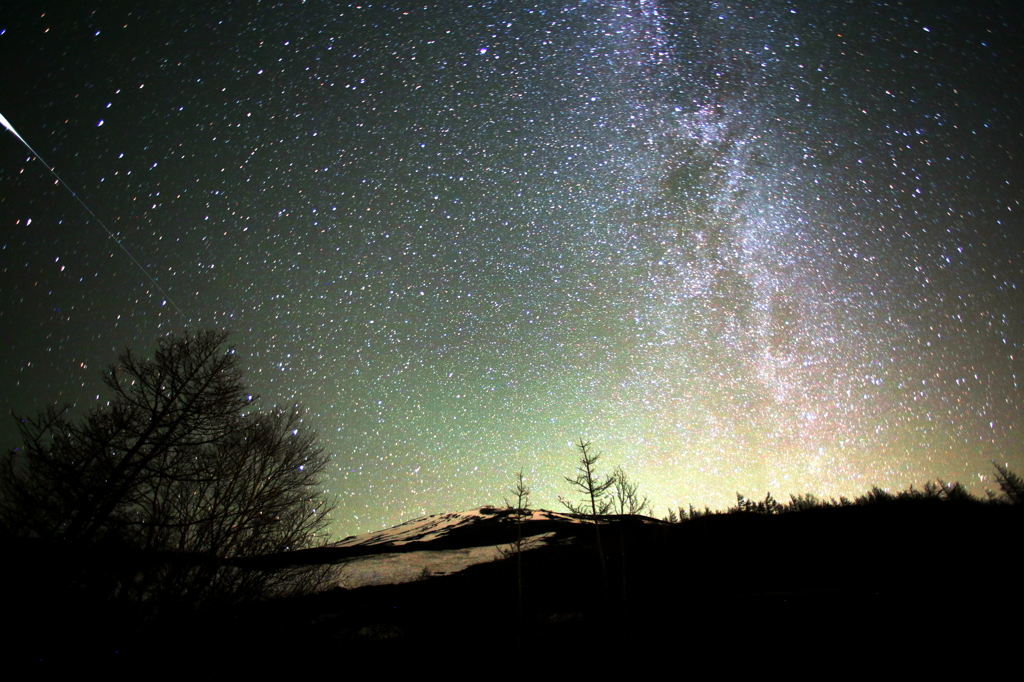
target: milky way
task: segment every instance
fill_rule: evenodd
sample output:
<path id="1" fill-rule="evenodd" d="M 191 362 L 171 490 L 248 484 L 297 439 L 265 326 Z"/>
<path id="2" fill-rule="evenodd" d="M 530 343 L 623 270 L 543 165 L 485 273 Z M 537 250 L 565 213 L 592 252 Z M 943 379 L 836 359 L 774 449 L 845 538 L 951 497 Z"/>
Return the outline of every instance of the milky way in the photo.
<path id="1" fill-rule="evenodd" d="M 34 3 L 0 24 L 0 110 L 117 235 L 183 312 L 182 316 L 41 165 L 8 133 L 0 144 L 0 274 L 3 408 L 25 413 L 57 400 L 81 410 L 103 402 L 99 375 L 126 344 L 145 354 L 160 334 L 205 326 L 229 330 L 264 406 L 300 403 L 334 461 L 329 489 L 338 496 L 337 533 L 372 530 L 416 516 L 498 502 L 521 467 L 539 506 L 555 507 L 574 468 L 573 440 L 592 439 L 611 466 L 621 464 L 658 505 L 726 505 L 735 494 L 858 494 L 871 486 L 902 487 L 937 477 L 983 489 L 993 460 L 1021 469 L 1024 242 L 1022 15 L 1016 3 L 668 2 L 339 3 L 254 1 L 207 3 Z M 5 448 L 17 439 L 7 423 Z"/>

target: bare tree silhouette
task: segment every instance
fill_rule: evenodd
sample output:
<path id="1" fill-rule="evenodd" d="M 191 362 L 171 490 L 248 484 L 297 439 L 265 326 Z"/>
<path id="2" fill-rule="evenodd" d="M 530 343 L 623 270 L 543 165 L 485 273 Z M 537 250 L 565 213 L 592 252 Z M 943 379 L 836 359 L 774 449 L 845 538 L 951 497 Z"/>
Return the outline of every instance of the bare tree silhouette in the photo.
<path id="1" fill-rule="evenodd" d="M 129 349 L 103 379 L 112 398 L 77 423 L 53 406 L 19 423 L 23 445 L 0 458 L 0 534 L 93 558 L 69 568 L 71 582 L 142 609 L 147 615 L 276 594 L 313 585 L 320 569 L 287 567 L 287 562 L 253 563 L 250 558 L 313 546 L 324 541 L 330 504 L 325 500 L 320 480 L 328 461 L 297 409 L 256 412 L 244 387 L 234 350 L 223 348 L 227 333 L 209 331 L 163 338 L 152 359 L 138 359 Z"/>

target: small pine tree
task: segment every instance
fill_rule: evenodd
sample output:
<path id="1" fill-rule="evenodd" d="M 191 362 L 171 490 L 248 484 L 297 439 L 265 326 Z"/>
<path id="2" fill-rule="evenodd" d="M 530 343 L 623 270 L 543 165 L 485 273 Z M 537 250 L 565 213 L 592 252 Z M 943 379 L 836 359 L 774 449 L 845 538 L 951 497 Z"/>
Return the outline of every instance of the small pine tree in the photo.
<path id="1" fill-rule="evenodd" d="M 564 477 L 578 492 L 582 494 L 584 499 L 577 503 L 560 497 L 560 501 L 571 513 L 590 518 L 596 525 L 598 516 L 606 515 L 612 510 L 613 502 L 608 496 L 616 481 L 615 476 L 608 476 L 601 480 L 596 470 L 596 465 L 600 458 L 599 454 L 593 452 L 591 443 L 582 439 L 575 446 L 580 453 L 576 477 Z"/>
<path id="2" fill-rule="evenodd" d="M 601 571 L 604 594 L 608 595 L 608 577 L 607 568 L 600 531 L 599 517 L 609 513 L 612 504 L 608 497 L 609 492 L 615 484 L 615 477 L 609 476 L 601 481 L 595 468 L 601 456 L 593 451 L 591 443 L 582 439 L 575 445 L 580 452 L 576 477 L 565 477 L 565 480 L 584 496 L 584 500 L 579 503 L 561 499 L 562 504 L 571 512 L 591 520 L 594 526 Z"/>
<path id="3" fill-rule="evenodd" d="M 526 542 L 523 536 L 523 522 L 531 516 L 530 501 L 531 490 L 525 483 L 522 469 L 516 473 L 515 485 L 509 490 L 513 499 L 505 498 L 505 507 L 510 511 L 516 527 L 516 537 L 514 541 L 498 549 L 502 556 L 506 558 L 515 557 L 517 573 L 517 642 L 521 652 L 521 636 L 523 621 L 523 581 L 522 554 L 525 548 Z"/>
<path id="4" fill-rule="evenodd" d="M 993 462 L 997 472 L 996 478 L 999 486 L 1007 500 L 1013 504 L 1019 504 L 1024 503 L 1024 479 L 1011 471 L 1006 467 Z"/>

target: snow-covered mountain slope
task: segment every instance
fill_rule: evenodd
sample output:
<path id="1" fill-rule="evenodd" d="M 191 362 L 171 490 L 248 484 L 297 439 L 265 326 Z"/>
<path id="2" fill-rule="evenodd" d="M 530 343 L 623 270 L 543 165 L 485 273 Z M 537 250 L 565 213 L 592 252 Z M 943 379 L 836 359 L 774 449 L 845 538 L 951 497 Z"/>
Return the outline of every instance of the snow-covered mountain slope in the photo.
<path id="1" fill-rule="evenodd" d="M 353 558 L 340 565 L 334 585 L 350 589 L 367 586 L 405 583 L 432 577 L 457 573 L 473 565 L 497 560 L 503 558 L 497 546 L 486 546 L 438 551 L 427 550 L 398 553 L 372 554 Z"/>
<path id="2" fill-rule="evenodd" d="M 490 507 L 483 507 L 466 511 L 427 516 L 406 522 L 392 528 L 347 538 L 331 546 L 335 551 L 344 549 L 336 585 L 347 588 L 408 582 L 429 577 L 456 573 L 472 565 L 502 559 L 501 548 L 506 547 L 517 535 L 513 511 Z M 533 549 L 555 540 L 561 531 L 573 536 L 582 520 L 571 515 L 536 509 L 523 518 L 522 533 L 526 541 L 524 549 Z"/>
<path id="3" fill-rule="evenodd" d="M 408 521 L 391 528 L 347 538 L 333 545 L 335 547 L 359 547 L 373 545 L 389 545 L 397 547 L 414 543 L 429 543 L 444 538 L 470 543 L 480 539 L 485 544 L 511 540 L 514 535 L 514 519 L 510 510 L 484 506 L 473 510 L 426 516 Z M 530 535 L 547 532 L 549 528 L 541 529 L 539 523 L 556 524 L 580 524 L 581 520 L 574 516 L 545 510 L 532 510 L 523 519 L 523 534 Z M 509 537 L 503 538 L 496 537 L 503 534 Z"/>

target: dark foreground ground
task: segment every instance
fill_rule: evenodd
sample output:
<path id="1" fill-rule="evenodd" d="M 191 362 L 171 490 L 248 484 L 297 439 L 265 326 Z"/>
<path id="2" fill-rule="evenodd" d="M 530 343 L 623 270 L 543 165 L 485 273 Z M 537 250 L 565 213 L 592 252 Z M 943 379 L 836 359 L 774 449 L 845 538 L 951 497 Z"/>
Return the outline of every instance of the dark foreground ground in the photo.
<path id="1" fill-rule="evenodd" d="M 525 660 L 531 665 L 584 665 L 587 670 L 658 659 L 700 662 L 722 673 L 755 673 L 775 665 L 807 665 L 807 672 L 832 676 L 853 665 L 932 664 L 943 661 L 976 662 L 980 672 L 990 661 L 1019 648 L 1022 510 L 1019 506 L 926 501 L 815 509 L 778 515 L 746 514 L 713 515 L 671 525 L 624 518 L 601 528 L 608 581 L 604 581 L 592 526 L 561 533 L 558 543 L 522 555 L 522 603 L 519 607 L 516 559 L 475 566 L 459 574 L 399 585 L 331 591 L 313 596 L 262 603 L 229 613 L 193 616 L 140 632 L 104 613 L 41 614 L 6 657 L 72 663 L 98 663 L 119 667 L 217 665 L 257 668 L 264 665 L 369 665 L 375 670 L 483 665 L 485 675 Z"/>

